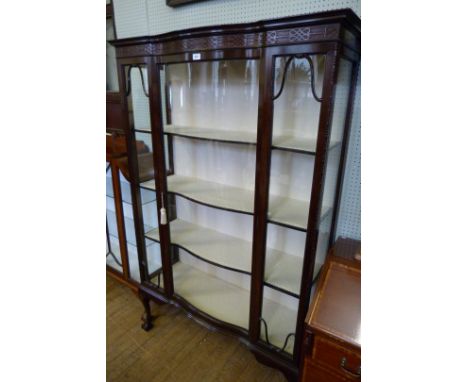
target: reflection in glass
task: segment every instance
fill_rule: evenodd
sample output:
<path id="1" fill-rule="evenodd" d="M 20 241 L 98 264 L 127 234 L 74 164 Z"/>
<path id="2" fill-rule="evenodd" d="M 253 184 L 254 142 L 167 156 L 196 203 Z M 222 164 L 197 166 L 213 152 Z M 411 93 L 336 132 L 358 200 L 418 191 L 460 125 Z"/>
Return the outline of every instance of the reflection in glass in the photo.
<path id="1" fill-rule="evenodd" d="M 222 61 L 176 64 L 166 66 L 166 81 L 168 102 L 171 114 L 170 125 L 166 126 L 165 130 L 170 133 L 203 138 L 255 143 L 256 135 L 258 99 L 258 64 L 256 60 L 238 60 L 234 61 Z"/>
<path id="2" fill-rule="evenodd" d="M 280 96 L 274 100 L 273 146 L 292 148 L 310 153 L 315 152 L 320 109 L 320 103 L 314 98 L 314 92 L 320 99 L 322 94 L 325 57 L 321 55 L 312 55 L 307 58 L 279 57 L 275 59 L 275 75 L 274 94 Z"/>
<path id="3" fill-rule="evenodd" d="M 338 175 L 340 160 L 341 150 L 343 142 L 347 108 L 349 99 L 349 90 L 351 85 L 352 75 L 352 63 L 342 58 L 339 64 L 337 82 L 335 90 L 335 100 L 332 118 L 330 142 L 328 149 L 324 189 L 321 209 L 323 214 L 324 209 L 330 209 L 329 217 L 320 225 L 316 256 L 316 264 L 322 265 L 326 258 L 332 225 L 332 217 L 334 210 L 334 203 L 338 187 Z"/>
<path id="4" fill-rule="evenodd" d="M 118 92 L 119 90 L 118 78 L 117 69 L 117 65 L 115 52 L 115 48 L 106 41 L 106 90 L 109 91 Z M 114 27 L 112 19 L 106 19 L 106 40 L 109 41 L 115 39 L 115 34 Z"/>

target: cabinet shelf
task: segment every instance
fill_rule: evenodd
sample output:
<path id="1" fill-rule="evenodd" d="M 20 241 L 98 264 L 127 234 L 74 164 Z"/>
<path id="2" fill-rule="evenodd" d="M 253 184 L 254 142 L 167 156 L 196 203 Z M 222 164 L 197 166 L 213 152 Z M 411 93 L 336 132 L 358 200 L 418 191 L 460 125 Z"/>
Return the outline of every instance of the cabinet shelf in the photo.
<path id="1" fill-rule="evenodd" d="M 216 141 L 229 143 L 248 144 L 256 144 L 256 134 L 248 131 L 236 130 L 229 130 L 206 128 L 201 128 L 189 126 L 184 126 L 166 125 L 163 132 L 168 135 L 178 136 L 203 140 Z"/>
<path id="2" fill-rule="evenodd" d="M 205 128 L 194 127 L 190 126 L 183 126 L 167 125 L 164 129 L 165 135 L 170 135 L 203 140 L 215 141 L 228 143 L 247 144 L 256 144 L 257 134 L 248 131 Z M 313 138 L 296 137 L 291 135 L 279 135 L 272 138 L 272 148 L 282 150 L 306 154 L 315 155 L 317 140 Z M 334 143 L 329 147 L 335 147 L 338 143 Z"/>
<path id="3" fill-rule="evenodd" d="M 298 298 L 300 293 L 300 285 L 302 273 L 303 258 L 301 257 L 285 254 L 279 251 L 268 249 L 267 260 L 266 258 L 265 267 L 264 284 L 267 286 L 290 295 Z M 322 267 L 318 264 L 315 265 L 313 279 L 315 279 Z M 272 256 L 269 259 L 268 256 Z"/>
<path id="4" fill-rule="evenodd" d="M 198 203 L 221 209 L 249 214 L 253 215 L 254 207 L 254 191 L 244 189 L 219 183 L 204 180 L 196 178 L 177 175 L 172 175 L 167 177 L 168 192 Z M 268 217 L 269 222 L 281 225 L 290 228 L 297 229 L 303 231 L 307 230 L 307 225 L 309 206 L 308 202 L 290 198 L 273 195 L 271 194 Z M 140 184 L 143 189 L 156 190 L 154 179 Z M 321 218 L 323 220 L 331 210 L 330 208 L 324 208 Z"/>
<path id="5" fill-rule="evenodd" d="M 151 128 L 147 127 L 149 128 L 144 128 L 134 129 L 135 132 L 140 133 L 150 134 L 152 133 Z"/>
<path id="6" fill-rule="evenodd" d="M 290 228 L 306 231 L 307 229 L 309 206 L 309 202 L 280 196 L 271 195 L 269 203 L 268 222 L 280 225 Z M 331 207 L 322 208 L 321 221 L 331 212 Z"/>
<path id="7" fill-rule="evenodd" d="M 241 273 L 250 274 L 251 270 L 251 262 L 252 242 L 235 237 L 179 219 L 170 222 L 171 244 L 183 249 L 196 257 L 210 264 Z M 267 248 L 267 257 L 265 273 L 265 284 L 275 289 L 295 297 L 299 296 L 301 272 L 303 259 L 271 248 Z M 146 238 L 160 242 L 159 230 L 156 228 L 146 233 Z"/>
<path id="8" fill-rule="evenodd" d="M 172 175 L 167 177 L 168 192 L 178 195 L 195 202 L 206 205 L 236 212 L 240 212 L 249 214 L 253 214 L 254 198 L 254 192 L 250 190 L 196 178 L 177 175 Z M 146 182 L 141 186 L 148 188 L 155 189 L 154 181 L 152 182 Z"/>
<path id="9" fill-rule="evenodd" d="M 272 148 L 280 150 L 289 151 L 305 154 L 315 155 L 316 152 L 317 140 L 314 138 L 298 137 L 290 135 L 273 135 L 272 142 Z M 330 149 L 335 147 L 339 145 L 338 141 L 330 144 Z"/>
<path id="10" fill-rule="evenodd" d="M 250 291 L 199 270 L 185 263 L 179 262 L 173 265 L 173 273 L 175 289 L 175 293 L 200 310 L 212 317 L 247 330 L 249 322 Z M 263 317 L 269 325 L 269 339 L 272 344 L 281 348 L 287 335 L 295 332 L 295 328 L 297 312 L 279 303 L 265 298 L 263 305 Z M 286 351 L 292 354 L 292 340 Z"/>
<path id="11" fill-rule="evenodd" d="M 185 250 L 196 257 L 209 263 L 218 266 L 228 269 L 249 274 L 251 265 L 251 243 L 247 241 L 222 233 L 211 229 L 196 225 L 180 219 L 170 221 L 171 243 Z M 158 227 L 146 233 L 146 237 L 152 240 L 159 242 L 160 240 Z"/>
<path id="12" fill-rule="evenodd" d="M 121 196 L 123 203 L 132 205 L 132 198 L 130 184 L 125 178 L 121 178 L 120 180 Z M 156 199 L 154 193 L 145 191 L 141 193 L 141 200 L 142 206 L 151 202 L 155 202 Z M 114 199 L 114 193 L 113 189 L 112 178 L 110 174 L 106 176 L 106 196 Z"/>

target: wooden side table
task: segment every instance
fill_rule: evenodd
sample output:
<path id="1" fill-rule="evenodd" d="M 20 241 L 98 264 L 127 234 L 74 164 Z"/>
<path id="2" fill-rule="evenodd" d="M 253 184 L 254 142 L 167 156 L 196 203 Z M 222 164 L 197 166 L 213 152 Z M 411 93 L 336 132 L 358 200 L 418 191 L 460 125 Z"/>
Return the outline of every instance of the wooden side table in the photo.
<path id="1" fill-rule="evenodd" d="M 347 239 L 339 239 L 331 251 L 323 269 L 316 292 L 306 318 L 306 327 L 303 345 L 304 349 L 301 370 L 301 381 L 314 382 L 359 381 L 361 377 L 361 298 L 360 294 L 361 290 L 360 242 Z"/>

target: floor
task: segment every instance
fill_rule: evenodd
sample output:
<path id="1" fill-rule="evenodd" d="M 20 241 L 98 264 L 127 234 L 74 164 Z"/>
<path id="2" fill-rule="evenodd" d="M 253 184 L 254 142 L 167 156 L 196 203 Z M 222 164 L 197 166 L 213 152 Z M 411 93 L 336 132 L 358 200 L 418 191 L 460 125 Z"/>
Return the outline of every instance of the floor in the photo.
<path id="1" fill-rule="evenodd" d="M 258 363 L 248 349 L 234 337 L 210 331 L 187 317 L 183 311 L 172 306 L 153 306 L 153 312 L 158 316 L 154 323 L 154 328 L 148 332 L 142 331 L 140 318 L 143 312 L 143 306 L 133 293 L 107 275 L 107 381 L 150 382 L 182 381 L 199 382 L 259 381 L 282 382 L 287 381 L 280 372 Z"/>

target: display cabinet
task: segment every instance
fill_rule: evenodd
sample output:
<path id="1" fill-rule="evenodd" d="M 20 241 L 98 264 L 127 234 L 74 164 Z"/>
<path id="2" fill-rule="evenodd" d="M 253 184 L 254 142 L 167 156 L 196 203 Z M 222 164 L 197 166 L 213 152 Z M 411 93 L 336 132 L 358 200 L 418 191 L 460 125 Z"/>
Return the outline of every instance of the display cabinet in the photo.
<path id="1" fill-rule="evenodd" d="M 315 281 L 334 238 L 353 102 L 360 56 L 360 21 L 351 10 L 343 10 L 246 24 L 199 28 L 150 37 L 115 40 L 122 108 L 129 150 L 129 175 L 141 280 L 140 291 L 145 298 L 182 307 L 193 317 L 213 328 L 230 332 L 243 340 L 260 361 L 280 369 L 291 381 L 297 378 L 305 316 Z M 154 179 L 145 180 L 140 175 L 141 160 L 137 154 L 137 141 L 145 142 L 152 156 L 155 172 Z M 144 211 L 143 192 L 153 192 L 156 200 L 150 214 Z M 151 314 L 146 303 L 146 328 L 151 327 Z M 157 249 L 148 252 L 149 243 Z"/>

